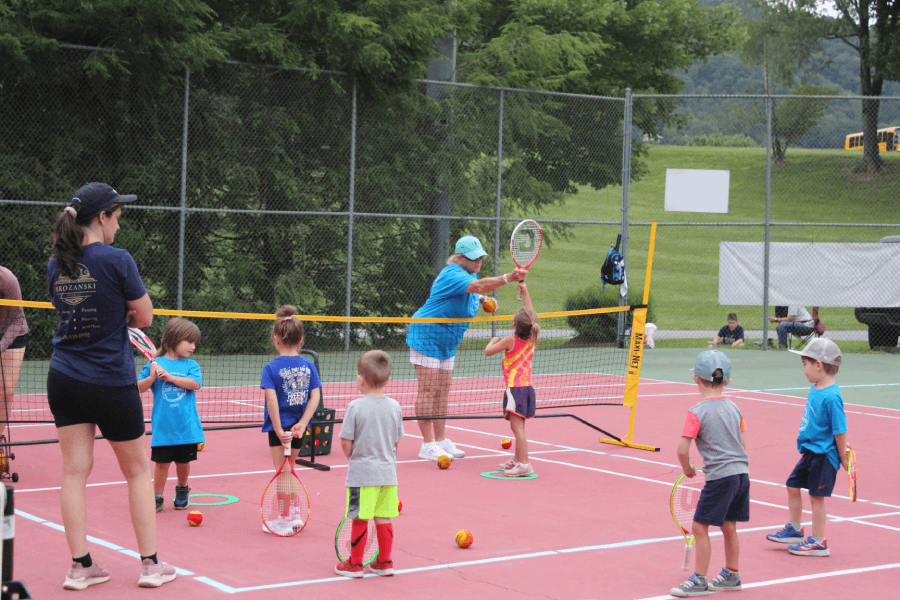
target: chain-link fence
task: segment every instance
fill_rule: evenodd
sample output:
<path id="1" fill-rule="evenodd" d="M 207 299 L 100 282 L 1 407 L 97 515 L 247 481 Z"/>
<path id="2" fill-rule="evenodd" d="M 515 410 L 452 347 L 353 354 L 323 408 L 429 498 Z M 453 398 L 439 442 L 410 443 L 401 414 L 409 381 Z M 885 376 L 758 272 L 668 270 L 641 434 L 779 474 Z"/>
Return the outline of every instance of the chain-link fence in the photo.
<path id="1" fill-rule="evenodd" d="M 481 274 L 497 274 L 512 267 L 505 248 L 512 227 L 523 218 L 537 218 L 545 227 L 548 245 L 536 264 L 546 276 L 533 278 L 539 310 L 570 308 L 569 295 L 592 285 L 608 303 L 628 302 L 612 289 L 600 292 L 599 269 L 610 243 L 621 231 L 631 276 L 630 297 L 640 299 L 650 221 L 660 221 L 653 280 L 655 320 L 661 329 L 718 329 L 729 312 L 739 312 L 742 325 L 762 328 L 778 303 L 818 306 L 828 329 L 859 329 L 870 324 L 873 346 L 895 346 L 900 328 L 900 279 L 885 277 L 856 283 L 871 310 L 796 289 L 783 298 L 766 285 L 786 242 L 805 246 L 786 248 L 795 265 L 827 281 L 818 244 L 874 244 L 900 227 L 897 197 L 900 152 L 882 151 L 883 170 L 856 171 L 864 153 L 843 149 L 844 139 L 816 139 L 817 122 L 862 113 L 862 99 L 825 97 L 591 97 L 424 81 L 407 93 L 359 99 L 355 85 L 345 75 L 226 63 L 157 81 L 135 69 L 129 77 L 100 79 L 85 69 L 86 48 L 61 50 L 53 79 L 24 77 L 0 87 L 0 204 L 1 263 L 17 274 L 26 300 L 47 300 L 46 265 L 51 225 L 75 189 L 89 180 L 108 181 L 124 193 L 137 193 L 141 201 L 129 206 L 116 243 L 132 252 L 157 308 L 270 313 L 281 303 L 295 304 L 303 315 L 409 316 L 426 300 L 430 282 L 460 235 L 477 234 L 489 252 Z M 729 171 L 729 211 L 724 214 L 664 212 L 667 169 Z M 724 243 L 757 242 L 761 282 L 719 267 Z M 33 324 L 29 355 L 47 357 L 55 319 Z M 898 97 L 880 101 L 878 128 L 900 124 Z M 709 124 L 710 135 L 679 140 L 680 127 L 688 122 Z M 358 333 L 337 323 L 328 334 L 348 345 Z M 751 299 L 734 300 L 734 291 L 750 291 Z"/>

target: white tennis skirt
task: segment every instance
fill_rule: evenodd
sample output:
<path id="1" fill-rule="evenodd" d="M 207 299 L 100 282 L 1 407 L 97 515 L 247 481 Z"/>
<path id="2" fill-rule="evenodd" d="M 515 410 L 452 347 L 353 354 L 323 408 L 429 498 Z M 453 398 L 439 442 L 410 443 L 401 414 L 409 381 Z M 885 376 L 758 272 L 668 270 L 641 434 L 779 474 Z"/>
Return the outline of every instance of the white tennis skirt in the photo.
<path id="1" fill-rule="evenodd" d="M 410 361 L 413 365 L 417 365 L 428 368 L 447 370 L 452 371 L 454 368 L 455 356 L 442 360 L 426 356 L 420 352 L 410 348 Z"/>

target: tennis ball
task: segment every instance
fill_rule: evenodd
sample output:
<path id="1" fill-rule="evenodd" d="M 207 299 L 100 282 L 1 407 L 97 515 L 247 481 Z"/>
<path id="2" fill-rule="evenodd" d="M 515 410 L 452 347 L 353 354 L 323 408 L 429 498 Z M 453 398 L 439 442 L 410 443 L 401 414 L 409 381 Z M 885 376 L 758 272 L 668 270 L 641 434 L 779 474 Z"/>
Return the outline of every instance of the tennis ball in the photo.
<path id="1" fill-rule="evenodd" d="M 202 523 L 203 519 L 202 513 L 199 511 L 190 511 L 187 516 L 187 520 L 189 525 L 195 527 L 199 526 Z"/>
<path id="2" fill-rule="evenodd" d="M 198 442 L 197 449 L 198 451 L 202 451 L 204 448 L 205 444 L 204 442 L 200 442 L 199 444 Z"/>
<path id="3" fill-rule="evenodd" d="M 398 513 L 401 512 L 402 512 L 402 501 L 398 499 Z"/>
<path id="4" fill-rule="evenodd" d="M 441 455 L 437 460 L 437 464 L 440 469 L 445 469 L 449 468 L 452 460 L 449 456 L 445 455 Z"/>
<path id="5" fill-rule="evenodd" d="M 484 311 L 488 313 L 495 313 L 498 307 L 497 301 L 493 298 L 489 297 L 484 300 L 482 306 Z"/>
<path id="6" fill-rule="evenodd" d="M 508 449 L 512 446 L 512 442 L 510 438 L 503 438 L 501 441 L 501 447 L 504 449 Z"/>
<path id="7" fill-rule="evenodd" d="M 455 541 L 458 546 L 462 548 L 467 548 L 472 544 L 474 540 L 473 535 L 470 531 L 466 529 L 462 529 L 456 533 Z"/>

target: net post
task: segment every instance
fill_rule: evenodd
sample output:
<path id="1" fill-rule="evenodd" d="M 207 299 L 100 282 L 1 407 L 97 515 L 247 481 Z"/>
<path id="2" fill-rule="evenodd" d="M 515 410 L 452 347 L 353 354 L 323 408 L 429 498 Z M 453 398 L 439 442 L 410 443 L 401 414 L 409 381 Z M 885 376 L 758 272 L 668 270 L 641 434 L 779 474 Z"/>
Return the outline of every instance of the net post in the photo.
<path id="1" fill-rule="evenodd" d="M 630 413 L 627 433 L 623 440 L 619 441 L 603 438 L 598 441 L 602 443 L 617 445 L 637 449 L 658 452 L 658 447 L 642 445 L 633 443 L 633 435 L 636 416 L 636 410 L 645 334 L 645 328 L 649 298 L 649 293 L 657 223 L 653 221 L 651 228 L 643 300 L 643 305 L 634 308 L 633 313 L 632 335 L 627 370 L 623 405 L 630 407 Z"/>

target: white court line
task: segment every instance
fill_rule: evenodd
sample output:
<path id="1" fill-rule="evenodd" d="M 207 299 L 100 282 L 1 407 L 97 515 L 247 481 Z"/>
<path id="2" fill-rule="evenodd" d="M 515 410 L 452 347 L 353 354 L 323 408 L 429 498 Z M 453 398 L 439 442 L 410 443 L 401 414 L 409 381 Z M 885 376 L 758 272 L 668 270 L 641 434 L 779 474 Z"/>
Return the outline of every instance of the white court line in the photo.
<path id="1" fill-rule="evenodd" d="M 900 568 L 900 563 L 887 564 L 875 566 L 841 570 L 794 577 L 785 578 L 746 584 L 742 584 L 742 589 L 749 589 L 757 587 L 765 587 L 822 578 L 856 574 L 863 573 Z M 673 598 L 671 595 L 664 595 L 645 598 L 640 600 L 663 600 Z M 797 594 L 802 595 L 804 590 L 798 590 Z"/>

